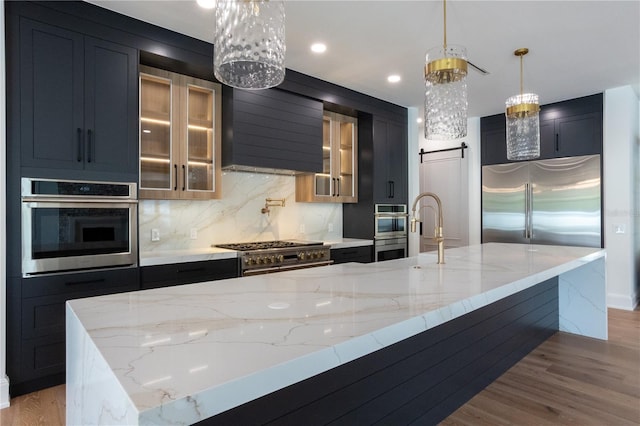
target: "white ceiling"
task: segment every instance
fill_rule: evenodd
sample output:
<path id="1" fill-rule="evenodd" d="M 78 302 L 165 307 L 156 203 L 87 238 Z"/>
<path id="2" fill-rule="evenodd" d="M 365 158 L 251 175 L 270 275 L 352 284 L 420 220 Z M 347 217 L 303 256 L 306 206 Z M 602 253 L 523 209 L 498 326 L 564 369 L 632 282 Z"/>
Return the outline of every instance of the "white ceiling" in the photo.
<path id="1" fill-rule="evenodd" d="M 467 48 L 470 61 L 490 72 L 486 77 L 470 69 L 468 81 L 470 116 L 483 116 L 503 112 L 505 99 L 519 92 L 519 60 L 512 51 L 527 46 L 531 52 L 524 59 L 524 89 L 539 94 L 541 104 L 597 93 L 609 88 L 630 85 L 640 94 L 640 1 L 542 1 L 462 1 L 450 0 L 447 4 L 447 44 L 460 44 Z M 424 57 L 427 50 L 442 43 L 443 6 L 441 0 L 405 1 L 368 1 L 364 0 L 336 1 L 286 0 L 285 4 L 286 16 L 286 67 L 405 107 L 415 107 L 422 111 Z M 91 3 L 209 42 L 213 42 L 214 12 L 200 8 L 193 0 L 165 1 L 143 0 L 136 1 L 98 0 Z M 321 56 L 311 53 L 309 46 L 318 40 L 328 45 L 328 51 Z M 387 83 L 386 76 L 393 73 L 401 75 L 401 83 Z"/>

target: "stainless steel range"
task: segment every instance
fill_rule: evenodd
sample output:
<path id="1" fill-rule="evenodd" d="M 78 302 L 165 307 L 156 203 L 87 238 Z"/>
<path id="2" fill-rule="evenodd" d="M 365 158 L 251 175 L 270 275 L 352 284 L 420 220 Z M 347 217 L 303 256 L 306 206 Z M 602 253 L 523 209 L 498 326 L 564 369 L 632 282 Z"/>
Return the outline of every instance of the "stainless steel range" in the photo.
<path id="1" fill-rule="evenodd" d="M 290 240 L 281 240 L 277 241 L 254 242 L 230 244 L 218 244 L 213 246 L 243 252 L 239 255 L 241 275 L 246 276 L 319 266 L 325 266 L 334 262 L 330 259 L 330 246 L 319 242 L 314 242 Z"/>

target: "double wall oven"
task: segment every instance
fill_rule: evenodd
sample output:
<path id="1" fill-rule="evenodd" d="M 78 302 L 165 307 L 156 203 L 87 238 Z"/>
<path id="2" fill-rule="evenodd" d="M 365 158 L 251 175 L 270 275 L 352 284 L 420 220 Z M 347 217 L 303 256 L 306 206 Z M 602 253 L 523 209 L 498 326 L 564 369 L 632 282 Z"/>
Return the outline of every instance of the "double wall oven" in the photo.
<path id="1" fill-rule="evenodd" d="M 137 264 L 137 195 L 135 183 L 95 182 L 22 178 L 21 182 L 22 206 L 21 214 L 22 230 L 22 274 L 26 277 L 39 274 L 122 266 L 132 266 Z"/>
<path id="2" fill-rule="evenodd" d="M 407 249 L 407 206 L 403 204 L 375 204 L 375 210 L 374 261 L 382 261 L 406 257 Z"/>

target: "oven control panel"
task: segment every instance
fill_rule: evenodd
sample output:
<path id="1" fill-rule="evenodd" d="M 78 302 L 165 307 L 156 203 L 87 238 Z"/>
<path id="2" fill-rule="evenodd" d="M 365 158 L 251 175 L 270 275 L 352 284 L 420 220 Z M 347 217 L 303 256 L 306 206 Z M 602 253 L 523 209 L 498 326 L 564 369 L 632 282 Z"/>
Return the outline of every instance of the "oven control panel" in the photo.
<path id="1" fill-rule="evenodd" d="M 320 247 L 313 247 L 299 248 L 284 250 L 280 249 L 276 252 L 272 252 L 266 250 L 242 253 L 242 269 L 262 268 L 288 266 L 299 265 L 330 260 L 330 248 Z"/>

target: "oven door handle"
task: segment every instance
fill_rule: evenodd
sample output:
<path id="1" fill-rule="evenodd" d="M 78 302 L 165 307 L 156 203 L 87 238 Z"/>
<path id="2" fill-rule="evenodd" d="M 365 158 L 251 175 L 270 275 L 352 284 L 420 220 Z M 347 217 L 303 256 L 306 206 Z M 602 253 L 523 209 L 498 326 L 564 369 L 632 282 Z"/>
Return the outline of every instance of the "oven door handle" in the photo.
<path id="1" fill-rule="evenodd" d="M 279 272 L 289 271 L 293 270 L 304 269 L 321 266 L 325 266 L 333 264 L 335 262 L 332 260 L 328 260 L 326 261 L 316 262 L 285 266 L 263 268 L 257 269 L 251 269 L 243 271 L 243 276 L 247 276 L 263 274 Z"/>
<path id="2" fill-rule="evenodd" d="M 60 206 L 68 206 L 72 204 L 86 204 L 90 203 L 107 204 L 137 204 L 139 200 L 131 199 L 125 199 L 111 198 L 107 199 L 103 198 L 77 198 L 35 197 L 23 197 L 21 202 L 29 207 L 47 206 L 49 204 L 54 204 Z"/>

